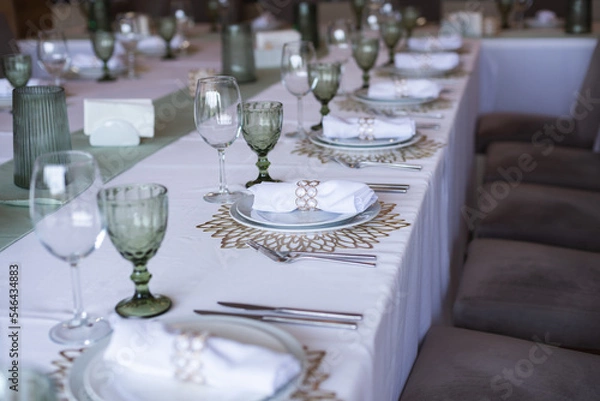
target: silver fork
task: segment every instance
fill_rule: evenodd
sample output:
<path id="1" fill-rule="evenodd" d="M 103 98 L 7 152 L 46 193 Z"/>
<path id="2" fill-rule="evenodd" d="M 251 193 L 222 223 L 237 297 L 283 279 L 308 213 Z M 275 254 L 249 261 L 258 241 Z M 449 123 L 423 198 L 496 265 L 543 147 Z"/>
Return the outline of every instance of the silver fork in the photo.
<path id="1" fill-rule="evenodd" d="M 342 159 L 336 156 L 332 156 L 330 159 L 346 167 L 358 169 L 368 167 L 379 167 L 394 168 L 414 170 L 420 171 L 423 167 L 420 165 L 405 163 L 395 163 L 379 162 L 365 161 L 349 162 Z"/>
<path id="2" fill-rule="evenodd" d="M 376 267 L 376 255 L 341 253 L 324 253 L 302 252 L 283 252 L 274 250 L 264 246 L 252 240 L 247 240 L 246 244 L 276 262 L 283 263 L 288 263 L 303 259 L 324 260 L 342 263 L 355 264 L 370 267 Z"/>

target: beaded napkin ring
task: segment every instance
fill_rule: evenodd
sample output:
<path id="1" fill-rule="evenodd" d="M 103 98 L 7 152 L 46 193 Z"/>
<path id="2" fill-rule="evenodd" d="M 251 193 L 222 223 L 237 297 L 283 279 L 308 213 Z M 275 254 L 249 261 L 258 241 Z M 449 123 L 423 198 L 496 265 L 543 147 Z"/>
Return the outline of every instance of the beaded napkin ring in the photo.
<path id="1" fill-rule="evenodd" d="M 372 117 L 360 117 L 358 120 L 358 136 L 360 140 L 373 140 L 374 138 L 373 131 L 374 133 L 374 127 L 375 119 Z"/>
<path id="2" fill-rule="evenodd" d="M 176 336 L 173 345 L 173 349 L 172 362 L 175 368 L 175 378 L 181 381 L 190 382 L 197 384 L 203 384 L 205 381 L 202 371 L 203 365 L 201 355 L 205 347 L 207 338 L 209 337 L 209 333 L 205 331 L 201 332 L 191 331 L 183 331 Z"/>
<path id="3" fill-rule="evenodd" d="M 408 95 L 408 85 L 406 79 L 402 79 L 394 78 L 394 88 L 396 97 L 402 98 L 403 97 L 407 97 Z"/>
<path id="4" fill-rule="evenodd" d="M 297 187 L 295 191 L 296 198 L 295 203 L 299 210 L 305 211 L 317 209 L 318 203 L 316 197 L 318 193 L 317 187 L 321 181 L 315 180 L 301 180 L 296 183 Z"/>

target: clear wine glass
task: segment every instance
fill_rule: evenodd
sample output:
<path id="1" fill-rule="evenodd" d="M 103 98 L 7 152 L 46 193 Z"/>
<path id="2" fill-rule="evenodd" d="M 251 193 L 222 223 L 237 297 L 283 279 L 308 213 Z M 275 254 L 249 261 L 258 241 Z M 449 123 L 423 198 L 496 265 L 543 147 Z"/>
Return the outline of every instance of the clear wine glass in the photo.
<path id="1" fill-rule="evenodd" d="M 344 70 L 347 63 L 352 56 L 352 35 L 354 34 L 354 30 L 352 22 L 346 19 L 336 19 L 328 25 L 326 40 L 328 51 L 328 58 L 332 61 L 339 62 L 342 66 L 342 82 L 340 85 L 339 93 L 345 93 L 343 86 L 343 82 Z"/>
<path id="2" fill-rule="evenodd" d="M 296 41 L 285 43 L 282 51 L 281 68 L 281 79 L 284 86 L 289 92 L 297 98 L 297 128 L 295 132 L 288 133 L 284 134 L 289 137 L 305 137 L 306 133 L 303 127 L 303 109 L 302 98 L 312 90 L 308 77 L 308 65 L 316 60 L 316 52 L 311 41 Z"/>
<path id="3" fill-rule="evenodd" d="M 253 185 L 263 182 L 276 182 L 280 181 L 272 178 L 268 172 L 268 168 L 271 164 L 267 157 L 268 153 L 273 149 L 280 137 L 283 119 L 283 103 L 274 101 L 255 101 L 253 102 L 244 102 L 242 108 L 242 133 L 245 140 L 249 146 L 258 156 L 258 160 L 256 164 L 259 170 L 259 176 L 254 180 L 245 184 L 247 188 Z"/>
<path id="4" fill-rule="evenodd" d="M 108 66 L 108 63 L 114 52 L 115 44 L 115 36 L 112 32 L 99 30 L 91 33 L 91 37 L 94 53 L 103 63 L 102 72 L 103 70 L 102 76 L 96 80 L 99 82 L 110 82 L 115 80 L 116 78 L 110 74 L 110 70 Z"/>
<path id="5" fill-rule="evenodd" d="M 30 55 L 20 54 L 10 54 L 2 57 L 2 67 L 5 77 L 14 88 L 22 87 L 25 86 L 31 77 L 32 69 L 32 61 Z"/>
<path id="6" fill-rule="evenodd" d="M 225 149 L 231 145 L 238 137 L 241 129 L 240 110 L 242 100 L 237 82 L 233 76 L 216 76 L 198 79 L 194 104 L 194 119 L 197 130 L 206 143 L 219 151 L 219 190 L 204 195 L 204 200 L 213 203 L 232 203 L 244 196 L 243 192 L 233 192 L 228 190 L 225 172 Z"/>
<path id="7" fill-rule="evenodd" d="M 320 123 L 310 128 L 314 130 L 318 130 L 322 129 L 323 116 L 327 115 L 330 110 L 328 106 L 329 102 L 335 97 L 339 88 L 341 73 L 341 64 L 336 62 L 330 63 L 318 62 L 309 63 L 309 81 L 314 82 L 312 92 L 316 99 L 320 102 L 322 106 L 320 110 L 321 118 Z"/>
<path id="8" fill-rule="evenodd" d="M 66 72 L 70 65 L 71 59 L 64 33 L 59 30 L 47 30 L 38 32 L 37 51 L 38 61 L 48 74 L 52 76 L 54 81 L 54 85 L 61 86 L 63 74 Z"/>
<path id="9" fill-rule="evenodd" d="M 110 334 L 112 330 L 107 321 L 88 315 L 83 306 L 81 286 L 79 276 L 79 262 L 100 246 L 105 236 L 105 224 L 100 212 L 97 201 L 97 194 L 103 185 L 101 176 L 95 160 L 89 153 L 78 151 L 61 151 L 41 155 L 35 160 L 30 187 L 30 215 L 36 235 L 44 247 L 53 255 L 69 264 L 74 298 L 74 318 L 54 326 L 50 331 L 50 338 L 57 343 L 81 346 L 91 344 Z"/>
<path id="10" fill-rule="evenodd" d="M 191 44 L 188 38 L 188 32 L 194 23 L 194 19 L 192 7 L 190 0 L 171 0 L 170 6 L 171 10 L 171 14 L 176 18 L 176 34 L 180 40 L 178 48 L 179 52 L 185 55 Z"/>
<path id="11" fill-rule="evenodd" d="M 116 37 L 126 51 L 128 70 L 128 78 L 133 79 L 137 78 L 135 70 L 135 66 L 136 52 L 139 41 L 143 38 L 143 35 L 140 28 L 137 15 L 131 11 L 127 13 L 118 15 L 116 19 Z"/>
<path id="12" fill-rule="evenodd" d="M 134 295 L 119 302 L 115 308 L 116 312 L 122 317 L 141 317 L 145 318 L 157 316 L 169 310 L 172 304 L 171 300 L 165 296 L 151 293 L 148 284 L 152 276 L 147 269 L 147 263 L 157 252 L 165 236 L 168 218 L 168 203 L 167 188 L 159 184 L 152 183 L 115 186 L 103 189 L 98 194 L 99 205 L 107 225 L 107 230 L 111 241 L 120 254 L 134 265 L 133 272 L 130 277 L 136 286 Z"/>

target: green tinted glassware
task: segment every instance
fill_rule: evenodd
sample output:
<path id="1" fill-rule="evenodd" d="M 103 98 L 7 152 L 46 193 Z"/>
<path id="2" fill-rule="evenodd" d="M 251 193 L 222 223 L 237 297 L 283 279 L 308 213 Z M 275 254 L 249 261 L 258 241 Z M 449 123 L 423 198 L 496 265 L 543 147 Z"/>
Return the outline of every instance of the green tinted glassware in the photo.
<path id="1" fill-rule="evenodd" d="M 2 66 L 4 74 L 6 78 L 14 88 L 17 88 L 25 86 L 31 77 L 32 67 L 31 57 L 29 55 L 19 54 L 10 54 L 2 57 Z"/>
<path id="2" fill-rule="evenodd" d="M 115 43 L 115 36 L 112 32 L 106 31 L 98 31 L 91 33 L 91 37 L 94 53 L 103 63 L 103 75 L 96 81 L 101 82 L 108 82 L 113 81 L 117 78 L 111 76 L 109 67 L 108 66 L 108 62 L 114 53 Z"/>
<path id="3" fill-rule="evenodd" d="M 366 3 L 367 0 L 352 0 L 351 3 L 352 10 L 356 19 L 356 29 L 359 30 L 361 29 L 362 16 Z"/>
<path id="4" fill-rule="evenodd" d="M 273 149 L 280 137 L 283 119 L 283 106 L 281 102 L 269 101 L 256 101 L 252 102 L 245 102 L 242 106 L 242 135 L 249 146 L 258 156 L 258 160 L 256 164 L 259 170 L 259 176 L 254 180 L 245 184 L 247 188 L 253 185 L 263 182 L 280 182 L 271 177 L 268 172 L 268 168 L 271 164 L 267 157 L 268 153 Z"/>
<path id="5" fill-rule="evenodd" d="M 321 118 L 320 123 L 312 127 L 313 130 L 318 130 L 322 129 L 322 122 L 323 116 L 327 115 L 330 111 L 328 104 L 335 96 L 337 93 L 340 85 L 341 75 L 341 64 L 337 62 L 332 63 L 316 62 L 309 64 L 308 70 L 308 77 L 312 92 L 315 97 L 322 105 L 320 110 Z"/>
<path id="6" fill-rule="evenodd" d="M 378 56 L 379 48 L 379 38 L 366 36 L 358 32 L 354 37 L 352 47 L 353 45 L 353 56 L 358 66 L 362 69 L 363 73 L 362 77 L 363 81 L 362 88 L 369 88 L 369 70 L 374 66 Z"/>
<path id="7" fill-rule="evenodd" d="M 379 25 L 381 38 L 388 49 L 389 56 L 388 65 L 392 65 L 394 62 L 394 55 L 396 47 L 403 34 L 402 15 L 398 12 L 390 12 L 392 13 L 387 13 L 380 16 Z"/>
<path id="8" fill-rule="evenodd" d="M 501 29 L 507 29 L 511 27 L 509 21 L 511 10 L 512 12 L 514 0 L 496 0 L 496 5 L 501 17 Z"/>
<path id="9" fill-rule="evenodd" d="M 167 16 L 159 18 L 156 22 L 158 33 L 161 38 L 165 41 L 166 47 L 166 52 L 162 59 L 166 60 L 172 60 L 176 58 L 172 50 L 171 41 L 175 35 L 177 28 L 177 22 L 175 16 Z"/>
<path id="10" fill-rule="evenodd" d="M 160 295 L 154 295 L 150 292 L 148 284 L 152 276 L 147 269 L 147 263 L 157 252 L 164 238 L 166 232 L 168 216 L 168 199 L 166 186 L 151 183 L 116 186 L 103 189 L 98 194 L 99 205 L 107 224 L 107 230 L 111 241 L 120 254 L 134 265 L 133 272 L 130 277 L 135 285 L 135 292 L 133 296 L 118 303 L 115 309 L 120 316 L 127 317 L 151 317 L 159 315 L 170 309 L 172 301 L 167 297 Z"/>
<path id="11" fill-rule="evenodd" d="M 421 16 L 421 11 L 416 7 L 412 6 L 408 6 L 403 9 L 402 16 L 402 24 L 406 32 L 407 40 L 412 36 L 413 29 L 417 27 L 419 20 Z"/>

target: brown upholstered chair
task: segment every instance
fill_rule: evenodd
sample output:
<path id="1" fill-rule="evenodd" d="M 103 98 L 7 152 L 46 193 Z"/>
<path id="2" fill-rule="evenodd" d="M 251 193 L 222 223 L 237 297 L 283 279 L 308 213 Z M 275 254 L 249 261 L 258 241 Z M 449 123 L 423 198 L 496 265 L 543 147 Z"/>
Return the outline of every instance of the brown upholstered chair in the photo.
<path id="1" fill-rule="evenodd" d="M 531 401 L 597 401 L 600 393 L 600 382 L 597 377 L 600 370 L 600 356 L 576 351 L 558 348 L 540 343 L 487 333 L 457 328 L 436 326 L 430 329 L 425 339 L 399 401 L 491 401 L 508 400 Z"/>
<path id="2" fill-rule="evenodd" d="M 490 143 L 500 141 L 512 141 L 527 142 L 533 145 L 543 146 L 549 143 L 556 145 L 592 149 L 600 126 L 600 76 L 600 40 L 596 45 L 585 76 L 579 91 L 580 96 L 578 101 L 572 108 L 570 117 L 566 118 L 560 116 L 507 112 L 494 112 L 483 114 L 478 118 L 476 129 L 476 153 L 484 153 Z"/>
<path id="3" fill-rule="evenodd" d="M 529 340 L 536 338 L 570 348 L 589 351 L 600 352 L 600 253 L 589 252 L 526 242 L 498 239 L 475 239 L 469 245 L 468 254 L 454 307 L 454 324 L 459 327 L 505 335 Z"/>
<path id="4" fill-rule="evenodd" d="M 582 190 L 526 183 L 516 183 L 512 185 L 502 180 L 484 184 L 478 189 L 479 197 L 477 205 L 463 210 L 471 225 L 475 225 L 474 236 L 481 238 L 499 238 L 533 242 L 600 253 L 600 192 Z"/>

